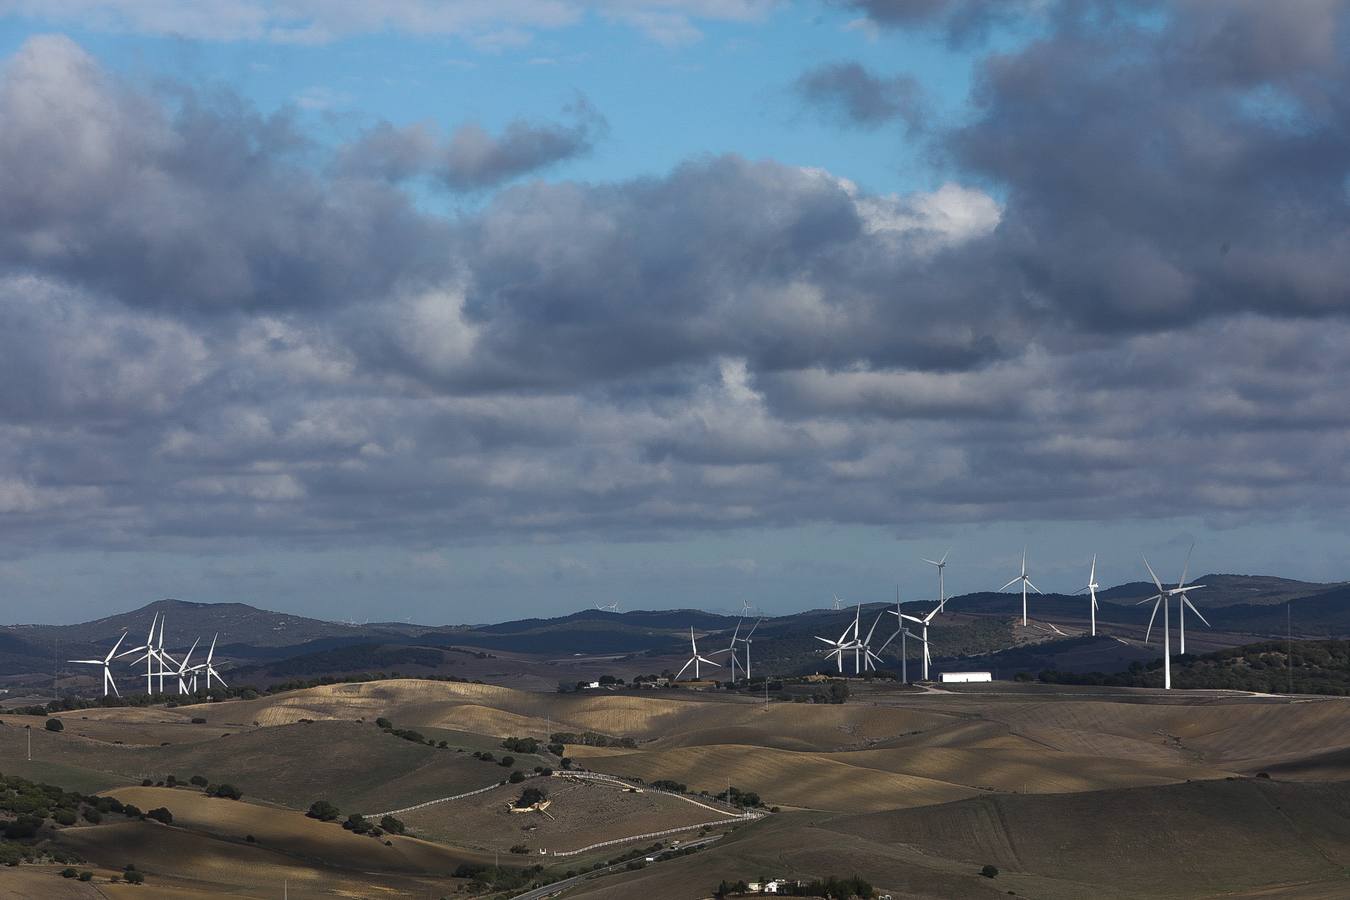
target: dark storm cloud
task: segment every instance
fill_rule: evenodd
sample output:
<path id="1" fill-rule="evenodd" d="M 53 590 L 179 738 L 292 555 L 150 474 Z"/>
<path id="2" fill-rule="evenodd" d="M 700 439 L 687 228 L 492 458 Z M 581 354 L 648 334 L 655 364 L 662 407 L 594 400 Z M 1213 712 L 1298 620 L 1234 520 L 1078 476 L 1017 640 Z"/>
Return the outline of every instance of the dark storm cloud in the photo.
<path id="1" fill-rule="evenodd" d="M 603 116 L 583 98 L 578 98 L 563 111 L 572 120 L 567 123 L 532 123 L 520 120 L 509 123 L 497 137 L 474 123 L 459 126 L 444 141 L 427 125 L 415 125 L 400 129 L 385 122 L 373 128 L 339 154 L 338 169 L 350 174 L 371 175 L 394 182 L 426 174 L 455 192 L 486 189 L 588 153 L 608 128 Z"/>
<path id="2" fill-rule="evenodd" d="M 295 307 L 384 294 L 397 280 L 435 277 L 444 271 L 444 226 L 417 213 L 405 196 L 373 183 L 325 183 L 312 174 L 304 159 L 305 143 L 284 116 L 265 117 L 231 97 L 177 91 L 170 102 L 136 92 L 107 73 L 69 39 L 53 36 L 30 39 L 5 65 L 0 86 L 0 266 L 69 278 L 109 291 L 131 304 L 162 307 L 221 308 Z"/>
<path id="3" fill-rule="evenodd" d="M 848 124 L 870 127 L 898 119 L 904 121 L 911 131 L 918 129 L 922 123 L 921 91 L 917 81 L 910 76 L 878 77 L 856 62 L 825 64 L 809 71 L 799 77 L 794 86 L 797 93 L 805 102 L 829 112 Z"/>
<path id="4" fill-rule="evenodd" d="M 1018 18 L 1037 9 L 1040 4 L 1035 0 L 1000 0 L 993 2 L 986 0 L 829 0 L 835 5 L 859 12 L 877 25 L 884 27 L 921 28 L 935 27 L 942 30 L 951 42 L 959 44 L 985 37 L 993 27 Z"/>

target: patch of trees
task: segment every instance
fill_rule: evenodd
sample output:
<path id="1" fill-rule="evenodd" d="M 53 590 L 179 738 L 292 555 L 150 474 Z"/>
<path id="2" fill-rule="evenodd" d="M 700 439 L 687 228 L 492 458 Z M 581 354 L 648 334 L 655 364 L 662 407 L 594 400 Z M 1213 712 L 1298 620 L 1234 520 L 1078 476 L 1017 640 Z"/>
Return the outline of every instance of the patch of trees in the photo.
<path id="1" fill-rule="evenodd" d="M 561 732 L 553 733 L 550 737 L 551 744 L 556 745 L 572 744 L 577 745 L 603 747 L 616 747 L 633 749 L 637 747 L 636 741 L 630 737 L 612 737 L 602 734 L 588 731 L 583 733 Z"/>
<path id="2" fill-rule="evenodd" d="M 516 753 L 527 754 L 533 754 L 537 753 L 539 747 L 539 743 L 536 739 L 528 737 L 524 738 L 509 737 L 503 740 L 501 744 L 502 748 Z"/>
<path id="3" fill-rule="evenodd" d="M 654 781 L 650 782 L 650 787 L 658 790 L 662 790 L 677 793 L 687 793 L 687 785 L 683 783 L 667 779 L 659 779 Z"/>
<path id="4" fill-rule="evenodd" d="M 750 791 L 745 791 L 730 785 L 728 790 L 715 795 L 715 799 L 727 802 L 732 805 L 744 808 L 758 808 L 764 805 L 756 792 Z"/>
<path id="5" fill-rule="evenodd" d="M 543 788 L 531 786 L 523 789 L 520 795 L 514 803 L 514 807 L 523 809 L 528 808 L 547 799 L 547 791 Z"/>
<path id="6" fill-rule="evenodd" d="M 462 863 L 452 872 L 452 877 L 457 878 L 469 879 L 469 892 L 476 893 L 510 891 L 514 892 L 531 885 L 543 871 L 543 867 L 538 865 L 517 869 L 468 863 Z"/>
<path id="7" fill-rule="evenodd" d="M 1174 687 L 1190 689 L 1225 689 L 1272 693 L 1291 693 L 1345 696 L 1350 695 L 1350 640 L 1326 640 L 1285 642 L 1269 641 L 1229 648 L 1202 655 L 1183 654 L 1173 659 L 1172 675 Z M 1051 670 L 1041 671 L 1039 678 L 1043 683 L 1133 687 L 1161 687 L 1163 660 L 1159 658 L 1146 664 L 1134 662 L 1122 673 L 1068 673 Z"/>
<path id="8" fill-rule="evenodd" d="M 308 817 L 317 819 L 321 821 L 335 821 L 340 814 L 338 807 L 326 800 L 321 799 L 313 802 L 306 814 Z"/>

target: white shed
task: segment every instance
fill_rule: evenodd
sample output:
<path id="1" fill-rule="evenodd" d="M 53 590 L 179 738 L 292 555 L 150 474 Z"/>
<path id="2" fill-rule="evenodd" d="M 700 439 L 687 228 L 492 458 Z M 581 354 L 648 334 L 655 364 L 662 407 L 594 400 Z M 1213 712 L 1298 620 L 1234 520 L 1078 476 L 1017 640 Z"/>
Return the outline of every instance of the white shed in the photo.
<path id="1" fill-rule="evenodd" d="M 961 683 L 992 682 L 992 676 L 990 672 L 945 672 L 940 674 L 940 679 L 942 683 Z"/>

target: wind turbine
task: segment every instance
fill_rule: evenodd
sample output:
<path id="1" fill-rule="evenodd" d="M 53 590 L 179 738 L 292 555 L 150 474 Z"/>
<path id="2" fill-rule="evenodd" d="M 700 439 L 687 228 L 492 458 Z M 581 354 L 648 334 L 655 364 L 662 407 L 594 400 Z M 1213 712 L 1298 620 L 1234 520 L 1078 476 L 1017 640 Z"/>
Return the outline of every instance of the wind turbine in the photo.
<path id="1" fill-rule="evenodd" d="M 690 630 L 692 656 L 676 675 L 674 680 L 678 680 L 681 675 L 687 670 L 690 665 L 693 665 L 695 669 L 695 679 L 697 680 L 700 676 L 699 664 L 702 663 L 716 667 L 720 667 L 720 664 L 700 656 L 698 652 L 692 626 Z"/>
<path id="2" fill-rule="evenodd" d="M 220 684 L 222 688 L 227 687 L 227 685 L 213 666 L 213 656 L 218 636 L 218 632 L 214 636 L 205 662 L 200 668 L 205 673 L 206 679 L 206 689 L 209 691 L 211 687 L 211 679 L 214 677 Z M 196 687 L 196 677 L 194 674 L 193 684 L 194 694 Z"/>
<path id="3" fill-rule="evenodd" d="M 618 613 L 619 609 L 618 610 L 619 604 L 617 600 L 608 604 L 602 605 L 597 601 L 595 605 L 596 610 L 605 612 Z"/>
<path id="4" fill-rule="evenodd" d="M 1092 559 L 1091 569 L 1087 585 L 1074 593 L 1082 593 L 1087 590 L 1090 594 L 1091 635 L 1096 636 L 1096 622 L 1095 615 L 1098 608 L 1098 603 L 1095 592 L 1101 586 L 1096 582 L 1095 573 L 1096 554 Z"/>
<path id="5" fill-rule="evenodd" d="M 1027 587 L 1029 586 L 1039 594 L 1042 593 L 1035 585 L 1031 583 L 1026 570 L 1026 551 L 1024 547 L 1024 552 L 1022 557 L 1021 574 L 1017 577 L 1011 580 L 999 589 L 1001 591 L 1014 584 L 1021 583 L 1022 611 L 1023 627 L 1027 627 Z"/>
<path id="6" fill-rule="evenodd" d="M 159 613 L 156 612 L 149 631 L 146 644 L 141 646 L 135 647 L 123 652 L 120 656 L 127 656 L 144 651 L 146 655 L 142 658 L 146 661 L 147 694 L 153 694 L 154 690 L 152 665 L 155 658 L 155 629 L 159 619 Z M 138 664 L 141 660 L 132 661 L 132 665 Z"/>
<path id="7" fill-rule="evenodd" d="M 875 671 L 877 667 L 874 663 L 882 661 L 879 652 L 873 652 L 870 645 L 877 626 L 883 617 L 890 610 L 882 610 L 878 615 L 869 631 L 866 639 L 861 644 L 864 654 L 863 661 L 866 668 Z M 894 637 L 893 634 L 881 647 L 882 651 Z"/>
<path id="8" fill-rule="evenodd" d="M 725 653 L 729 654 L 731 679 L 734 684 L 735 680 L 735 673 L 738 662 L 736 655 L 736 647 L 739 637 L 739 632 L 744 620 L 742 617 L 738 622 L 730 642 L 728 646 L 720 650 L 714 651 L 712 655 L 716 655 Z"/>
<path id="9" fill-rule="evenodd" d="M 833 611 L 839 611 L 842 607 L 843 601 L 835 593 L 833 596 Z"/>
<path id="10" fill-rule="evenodd" d="M 750 648 L 752 641 L 752 635 L 759 625 L 764 619 L 759 618 L 745 637 L 740 640 L 745 646 L 745 662 L 744 666 L 745 676 L 747 680 L 750 678 L 751 667 Z"/>
<path id="11" fill-rule="evenodd" d="M 928 682 L 931 659 L 928 638 L 928 627 L 933 618 L 941 611 L 941 607 L 936 607 L 925 616 L 920 618 L 900 613 L 897 605 L 897 613 L 902 621 L 907 620 L 922 626 L 922 634 L 923 654 L 922 658 L 923 672 L 923 680 Z"/>
<path id="12" fill-rule="evenodd" d="M 935 560 L 923 558 L 923 561 L 936 567 L 939 575 L 939 607 L 945 609 L 945 590 L 943 577 L 947 558 L 950 553 L 950 549 L 948 549 L 939 560 Z"/>
<path id="13" fill-rule="evenodd" d="M 1164 658 L 1164 689 L 1171 690 L 1170 651 L 1170 638 L 1168 600 L 1172 594 L 1164 588 L 1144 556 L 1145 565 L 1158 590 L 1158 594 L 1143 601 L 1138 606 L 1151 600 L 1155 601 L 1146 633 L 1145 642 L 1147 642 L 1156 616 L 1161 605 L 1163 612 Z"/>
<path id="14" fill-rule="evenodd" d="M 1211 627 L 1190 600 L 1186 592 L 1204 587 L 1204 585 L 1196 585 L 1186 586 L 1185 582 L 1187 576 L 1191 554 L 1194 548 L 1193 543 L 1188 551 L 1182 575 L 1175 589 L 1171 589 L 1169 593 L 1179 597 L 1178 617 L 1179 621 L 1179 653 L 1186 654 L 1184 614 L 1187 607 L 1198 616 L 1207 627 Z"/>
<path id="15" fill-rule="evenodd" d="M 102 666 L 103 682 L 103 696 L 107 697 L 110 686 L 115 696 L 121 697 L 110 670 L 110 665 L 126 636 L 125 630 L 110 652 L 101 660 L 96 659 L 90 660 L 68 660 L 69 663 L 80 664 L 98 665 Z"/>
<path id="16" fill-rule="evenodd" d="M 189 661 L 192 654 L 195 650 L 200 642 L 200 638 L 196 639 L 178 667 L 176 673 L 178 678 L 179 690 L 180 695 L 189 693 L 187 681 L 187 676 L 191 673 L 195 682 L 195 673 L 201 667 L 189 667 Z"/>
<path id="17" fill-rule="evenodd" d="M 827 653 L 827 658 L 834 656 L 836 660 L 839 672 L 843 673 L 843 655 L 848 649 L 853 649 L 857 641 L 858 619 L 855 615 L 855 620 L 846 627 L 838 640 L 832 640 L 824 637 L 816 636 L 814 638 L 834 648 Z M 855 635 L 852 640 L 848 640 L 851 632 Z"/>

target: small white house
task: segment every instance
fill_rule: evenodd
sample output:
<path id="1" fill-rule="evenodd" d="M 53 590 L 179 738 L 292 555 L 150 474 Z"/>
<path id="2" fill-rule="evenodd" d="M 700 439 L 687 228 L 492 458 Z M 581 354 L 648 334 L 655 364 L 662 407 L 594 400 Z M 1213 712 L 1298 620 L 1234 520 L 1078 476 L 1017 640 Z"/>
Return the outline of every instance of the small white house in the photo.
<path id="1" fill-rule="evenodd" d="M 940 679 L 942 683 L 967 683 L 988 682 L 992 682 L 992 676 L 990 672 L 945 672 L 940 674 Z"/>

